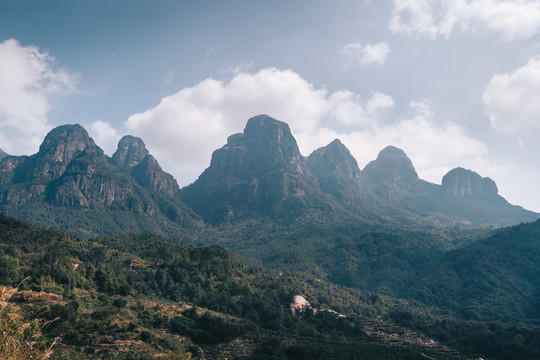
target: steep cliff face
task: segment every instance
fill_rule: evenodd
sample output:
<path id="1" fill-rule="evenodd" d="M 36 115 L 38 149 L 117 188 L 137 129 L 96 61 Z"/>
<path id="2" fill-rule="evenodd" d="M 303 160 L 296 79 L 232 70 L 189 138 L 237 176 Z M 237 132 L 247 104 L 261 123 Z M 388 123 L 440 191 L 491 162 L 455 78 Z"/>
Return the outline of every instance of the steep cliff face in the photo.
<path id="1" fill-rule="evenodd" d="M 15 216 L 36 216 L 35 212 L 43 212 L 38 216 L 43 219 L 50 219 L 53 215 L 52 211 L 61 213 L 68 218 L 84 215 L 81 211 L 92 211 L 93 217 L 109 216 L 117 223 L 118 231 L 122 231 L 122 226 L 144 232 L 149 225 L 152 229 L 159 223 L 172 232 L 182 231 L 181 227 L 197 227 L 198 217 L 180 201 L 178 185 L 172 176 L 164 172 L 156 161 L 149 153 L 141 139 L 130 136 L 126 136 L 121 140 L 113 158 L 108 158 L 80 125 L 66 125 L 54 129 L 47 135 L 38 152 L 31 156 L 14 157 L 9 156 L 0 161 L 0 208 Z M 53 218 L 52 222 L 70 223 L 68 220 Z M 89 229 L 100 226 L 87 221 Z"/>
<path id="2" fill-rule="evenodd" d="M 444 192 L 456 197 L 469 197 L 485 195 L 495 195 L 499 192 L 496 184 L 491 178 L 484 178 L 475 172 L 461 168 L 456 168 L 447 173 L 442 180 L 442 187 Z"/>
<path id="3" fill-rule="evenodd" d="M 133 136 L 127 135 L 122 138 L 119 142 L 116 152 L 112 156 L 113 161 L 118 167 L 123 168 L 131 168 L 141 163 L 144 159 L 149 153 L 142 139 Z"/>
<path id="4" fill-rule="evenodd" d="M 48 133 L 40 147 L 38 153 L 28 158 L 23 167 L 17 169 L 15 181 L 19 182 L 37 179 L 41 181 L 53 180 L 58 178 L 63 175 L 72 160 L 78 156 L 84 151 L 88 154 L 92 154 L 97 160 L 106 162 L 106 158 L 103 152 L 94 142 L 82 126 L 76 124 L 74 125 L 66 125 L 58 127 Z"/>
<path id="5" fill-rule="evenodd" d="M 385 199 L 395 199 L 410 194 L 415 194 L 423 191 L 423 187 L 422 182 L 419 178 L 411 161 L 402 150 L 392 146 L 388 146 L 379 153 L 377 159 L 367 164 L 362 173 L 367 182 L 369 182 L 377 195 Z"/>
<path id="6" fill-rule="evenodd" d="M 149 153 L 142 139 L 129 135 L 123 137 L 119 142 L 117 151 L 113 155 L 112 159 L 113 163 L 121 169 L 128 173 L 137 181 L 140 186 L 163 192 L 176 197 L 179 195 L 179 187 L 175 179 L 169 174 L 163 171 L 156 159 Z"/>
<path id="7" fill-rule="evenodd" d="M 10 155 L 8 154 L 4 151 L 4 150 L 0 149 L 0 161 L 6 157 Z"/>
<path id="8" fill-rule="evenodd" d="M 226 145 L 213 153 L 210 167 L 204 171 L 196 182 L 181 190 L 182 199 L 197 212 L 210 222 L 217 222 L 258 215 L 269 215 L 277 213 L 286 203 L 309 196 L 319 191 L 315 179 L 307 167 L 287 124 L 265 115 L 261 115 L 249 119 L 243 133 L 230 136 Z"/>
<path id="9" fill-rule="evenodd" d="M 316 177 L 323 192 L 331 194 L 340 200 L 364 195 L 365 191 L 361 172 L 356 161 L 347 148 L 342 144 L 340 140 L 336 139 L 326 146 L 316 150 L 307 158 L 306 163 L 309 169 Z"/>
<path id="10" fill-rule="evenodd" d="M 339 139 L 336 139 L 328 145 L 314 151 L 307 159 L 307 164 L 311 172 L 318 178 L 334 173 L 336 175 L 352 179 L 360 177 L 360 170 L 356 161 L 347 148 L 343 145 Z"/>

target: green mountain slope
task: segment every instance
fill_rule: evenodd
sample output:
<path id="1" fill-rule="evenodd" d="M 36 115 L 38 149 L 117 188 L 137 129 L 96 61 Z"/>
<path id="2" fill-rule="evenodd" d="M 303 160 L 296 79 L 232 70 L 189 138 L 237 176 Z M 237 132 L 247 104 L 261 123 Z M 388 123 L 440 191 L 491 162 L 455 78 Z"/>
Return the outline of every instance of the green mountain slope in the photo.
<path id="1" fill-rule="evenodd" d="M 447 253 L 436 263 L 431 265 L 420 278 L 409 294 L 430 303 L 447 306 L 461 313 L 466 318 L 474 319 L 527 322 L 536 324 L 540 323 L 540 220 L 533 223 L 523 224 L 500 230 L 495 235 L 461 249 Z"/>
<path id="2" fill-rule="evenodd" d="M 41 330 L 46 344 L 56 343 L 51 359 L 88 359 L 107 358 L 146 359 L 158 354 L 165 358 L 188 358 L 188 352 L 195 356 L 201 347 L 212 359 L 227 352 L 242 359 L 384 359 L 421 358 L 421 354 L 442 359 L 465 359 L 461 355 L 414 332 L 389 321 L 396 307 L 408 303 L 340 287 L 298 273 L 282 274 L 244 266 L 230 260 L 229 254 L 220 247 L 188 246 L 150 235 L 121 236 L 90 242 L 65 233 L 37 228 L 0 215 L 0 286 L 3 316 L 24 321 L 53 321 Z M 311 302 L 311 306 L 292 313 L 290 305 L 294 295 L 300 294 Z M 407 307 L 417 315 L 430 310 L 409 303 Z M 14 330 L 6 323 L 6 341 L 13 341 Z M 390 342 L 390 332 L 397 333 Z"/>

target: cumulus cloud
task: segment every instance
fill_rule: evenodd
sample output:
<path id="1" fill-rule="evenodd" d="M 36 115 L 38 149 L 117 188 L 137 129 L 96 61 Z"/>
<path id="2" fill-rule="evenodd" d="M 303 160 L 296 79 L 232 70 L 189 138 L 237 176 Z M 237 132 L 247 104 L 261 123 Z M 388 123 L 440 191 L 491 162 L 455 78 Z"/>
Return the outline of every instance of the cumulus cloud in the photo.
<path id="1" fill-rule="evenodd" d="M 369 162 L 374 160 L 380 150 L 389 145 L 393 145 L 404 150 L 412 160 L 421 178 L 437 183 L 441 181 L 443 175 L 451 169 L 458 166 L 467 167 L 490 173 L 492 172 L 492 167 L 486 159 L 487 153 L 486 145 L 468 135 L 466 129 L 462 126 L 452 122 L 448 122 L 440 125 L 435 121 L 435 115 L 428 100 L 421 101 L 411 101 L 409 105 L 410 114 L 389 124 L 383 125 L 375 121 L 368 127 L 363 127 L 350 132 L 340 132 L 327 127 L 319 129 L 316 134 L 297 134 L 298 142 L 302 148 L 316 148 L 315 144 L 325 145 L 335 138 L 339 138 L 349 149 L 361 168 Z"/>
<path id="2" fill-rule="evenodd" d="M 93 138 L 97 145 L 101 147 L 107 154 L 112 155 L 116 150 L 118 142 L 121 136 L 115 128 L 109 123 L 101 120 L 97 120 L 89 125 L 87 128 L 89 135 Z"/>
<path id="3" fill-rule="evenodd" d="M 342 51 L 360 67 L 365 67 L 373 63 L 384 64 L 387 56 L 390 51 L 389 45 L 385 42 L 381 42 L 373 45 L 371 44 L 352 43 L 345 46 Z"/>
<path id="4" fill-rule="evenodd" d="M 540 30 L 540 2 L 533 0 L 460 0 L 451 1 L 437 0 L 394 0 L 394 6 L 389 26 L 390 30 L 394 33 L 403 33 L 412 37 L 428 37 L 433 39 L 439 36 L 448 38 L 456 27 L 464 31 L 476 31 L 480 29 L 486 29 L 499 34 L 507 39 L 518 39 L 531 37 Z"/>
<path id="5" fill-rule="evenodd" d="M 330 93 L 323 88 L 316 88 L 293 71 L 269 68 L 252 74 L 246 73 L 239 74 L 229 81 L 210 79 L 165 98 L 155 107 L 131 116 L 124 125 L 127 132 L 141 137 L 167 170 L 173 173 L 180 183 L 185 185 L 194 180 L 209 164 L 212 151 L 225 144 L 227 136 L 242 131 L 248 118 L 263 113 L 288 123 L 298 142 L 301 152 L 305 155 L 337 138 L 341 139 L 362 166 L 376 158 L 378 152 L 389 144 L 400 147 L 411 157 L 420 174 L 430 181 L 439 182 L 446 171 L 457 166 L 468 166 L 472 168 L 487 168 L 488 164 L 484 159 L 487 153 L 486 145 L 467 135 L 465 128 L 455 123 L 436 124 L 434 112 L 429 101 L 411 101 L 409 115 L 391 122 L 384 120 L 395 101 L 388 95 L 376 92 L 364 96 L 345 90 Z"/>
<path id="6" fill-rule="evenodd" d="M 50 128 L 47 119 L 47 113 L 50 108 L 50 96 L 61 93 L 68 93 L 73 91 L 78 77 L 65 70 L 56 67 L 54 59 L 49 53 L 34 46 L 22 46 L 17 40 L 11 39 L 0 43 L 0 104 L 0 135 L 1 145 L 4 150 L 12 154 L 29 153 L 36 151 L 45 134 Z"/>
<path id="7" fill-rule="evenodd" d="M 206 167 L 209 162 L 212 151 L 225 143 L 228 135 L 242 131 L 247 119 L 257 114 L 266 113 L 290 124 L 298 132 L 313 131 L 318 125 L 323 114 L 328 111 L 328 103 L 326 99 L 326 90 L 315 88 L 293 71 L 268 68 L 254 74 L 244 73 L 237 74 L 229 81 L 221 81 L 213 79 L 207 79 L 192 87 L 184 89 L 170 96 L 163 98 L 157 106 L 142 113 L 131 115 L 124 125 L 127 132 L 142 137 L 152 152 L 170 163 L 170 167 L 178 169 L 179 177 L 187 176 L 191 179 Z"/>
<path id="8" fill-rule="evenodd" d="M 531 131 L 535 132 L 540 130 L 540 88 L 540 55 L 532 58 L 523 66 L 509 73 L 499 74 L 492 76 L 486 89 L 483 94 L 482 99 L 489 117 L 491 126 L 498 131 L 506 133 L 513 133 Z"/>

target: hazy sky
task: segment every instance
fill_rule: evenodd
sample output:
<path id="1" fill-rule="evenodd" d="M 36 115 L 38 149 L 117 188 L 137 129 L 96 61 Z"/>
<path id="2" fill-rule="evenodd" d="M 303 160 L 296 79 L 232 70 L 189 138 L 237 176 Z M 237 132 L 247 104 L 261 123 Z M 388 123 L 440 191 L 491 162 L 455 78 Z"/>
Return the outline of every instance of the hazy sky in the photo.
<path id="1" fill-rule="evenodd" d="M 279 1 L 168 1 L 104 0 L 82 1 L 0 0 L 0 148 L 13 155 L 34 154 L 46 133 L 55 126 L 70 123 L 81 123 L 108 155 L 112 155 L 120 137 L 128 133 L 142 138 L 165 170 L 173 174 L 181 186 L 191 183 L 209 165 L 212 151 L 224 145 L 229 135 L 242 131 L 249 116 L 265 113 L 289 124 L 304 156 L 338 137 L 349 148 L 362 169 L 387 144 L 402 148 L 411 158 L 421 178 L 439 184 L 444 173 L 457 166 L 468 168 L 496 180 L 501 195 L 511 202 L 540 212 L 540 0 L 511 0 Z"/>

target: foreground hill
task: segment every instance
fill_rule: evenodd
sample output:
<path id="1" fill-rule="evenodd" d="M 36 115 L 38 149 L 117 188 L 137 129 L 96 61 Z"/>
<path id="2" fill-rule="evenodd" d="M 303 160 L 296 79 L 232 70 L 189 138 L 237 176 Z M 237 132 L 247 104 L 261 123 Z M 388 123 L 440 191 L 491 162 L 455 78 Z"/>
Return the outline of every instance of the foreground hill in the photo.
<path id="1" fill-rule="evenodd" d="M 528 322 L 540 325 L 540 220 L 533 223 L 523 224 L 500 230 L 491 237 L 474 243 L 461 249 L 449 252 L 438 261 L 430 265 L 409 292 L 409 296 L 413 296 L 431 304 L 443 305 L 458 311 L 466 318 L 473 319 Z"/>
<path id="2" fill-rule="evenodd" d="M 393 320 L 402 316 L 403 311 L 433 321 L 438 318 L 426 307 L 373 294 L 344 288 L 298 273 L 282 274 L 244 266 L 232 261 L 225 250 L 216 246 L 189 246 L 151 235 L 118 236 L 89 242 L 66 233 L 38 228 L 0 215 L 0 314 L 3 320 L 0 324 L 0 358 L 15 358 L 49 354 L 51 359 L 146 359 L 155 357 L 167 359 L 216 359 L 220 358 L 251 359 L 409 359 L 432 358 L 454 360 L 466 358 L 455 351 Z M 312 304 L 297 301 L 293 312 L 290 303 L 301 294 Z M 32 341 L 32 348 L 25 346 L 25 341 Z"/>
<path id="3" fill-rule="evenodd" d="M 172 176 L 164 172 L 156 161 L 147 151 L 141 139 L 128 136 L 120 141 L 118 151 L 109 159 L 80 125 L 65 125 L 54 129 L 46 136 L 38 152 L 31 156 L 6 156 L 0 162 L 0 211 L 39 225 L 69 230 L 85 236 L 92 236 L 128 232 L 148 232 L 170 235 L 176 233 L 180 235 L 197 231 L 199 218 L 180 201 L 178 184 Z"/>

